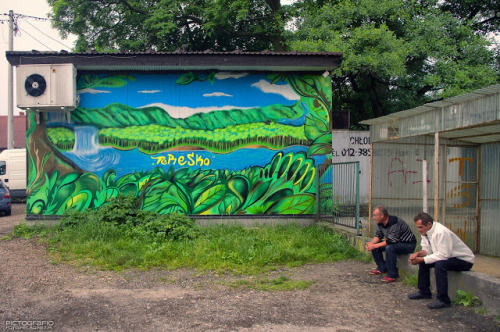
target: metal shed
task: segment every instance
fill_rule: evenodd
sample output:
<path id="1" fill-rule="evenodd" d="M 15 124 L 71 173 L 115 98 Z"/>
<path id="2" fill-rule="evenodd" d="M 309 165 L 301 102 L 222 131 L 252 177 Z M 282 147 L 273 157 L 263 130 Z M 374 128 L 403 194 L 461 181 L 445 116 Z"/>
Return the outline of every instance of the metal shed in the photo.
<path id="1" fill-rule="evenodd" d="M 69 210 L 97 209 L 121 195 L 134 195 L 140 209 L 162 214 L 181 213 L 204 219 L 218 220 L 245 219 L 272 222 L 276 218 L 286 219 L 297 216 L 306 222 L 313 222 L 317 214 L 321 194 L 328 185 L 325 181 L 319 182 L 316 175 L 331 165 L 332 127 L 332 101 L 330 71 L 338 67 L 342 58 L 342 53 L 258 52 L 187 52 L 179 50 L 174 52 L 115 53 L 21 52 L 6 52 L 10 64 L 16 67 L 17 106 L 27 110 L 27 219 L 55 219 Z"/>
<path id="2" fill-rule="evenodd" d="M 494 85 L 462 95 L 381 117 L 361 122 L 369 125 L 372 144 L 370 206 L 383 205 L 388 207 L 390 213 L 397 215 L 412 223 L 414 215 L 421 211 L 426 211 L 455 232 L 476 252 L 500 257 L 500 223 L 498 217 L 500 213 L 500 166 L 500 85 Z"/>

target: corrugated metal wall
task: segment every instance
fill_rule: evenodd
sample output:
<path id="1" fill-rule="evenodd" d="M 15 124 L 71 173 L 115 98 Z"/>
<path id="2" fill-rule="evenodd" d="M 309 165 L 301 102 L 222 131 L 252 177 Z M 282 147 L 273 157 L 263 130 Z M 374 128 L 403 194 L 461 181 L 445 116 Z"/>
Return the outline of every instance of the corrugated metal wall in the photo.
<path id="1" fill-rule="evenodd" d="M 493 121 L 499 120 L 499 114 L 497 113 L 500 108 L 500 94 L 497 92 L 489 95 L 482 94 L 480 99 L 477 94 L 475 98 L 465 96 L 454 98 L 456 103 L 450 102 L 440 102 L 430 103 L 412 110 L 403 111 L 400 118 L 391 118 L 384 122 L 371 123 L 370 132 L 372 142 L 377 142 L 399 137 L 403 138 L 412 136 L 433 134 L 437 132 L 445 133 L 447 131 L 463 127 L 464 128 L 479 125 Z"/>
<path id="2" fill-rule="evenodd" d="M 423 140 L 413 139 L 398 140 L 398 143 L 379 143 L 373 144 L 372 196 L 372 208 L 379 205 L 387 207 L 389 214 L 398 216 L 404 219 L 416 233 L 416 229 L 413 225 L 413 217 L 419 212 L 423 211 L 423 160 L 427 160 L 427 174 L 428 205 L 431 209 L 428 212 L 433 215 L 432 205 L 434 197 L 434 183 L 432 179 L 434 172 L 433 159 L 434 161 L 434 146 L 431 141 L 427 142 Z M 371 232 L 373 237 L 376 226 L 373 220 L 371 220 Z"/>
<path id="3" fill-rule="evenodd" d="M 438 220 L 454 231 L 473 251 L 500 257 L 500 174 L 498 165 L 500 160 L 500 85 L 493 85 L 470 93 L 427 104 L 408 110 L 365 121 L 370 127 L 370 137 L 373 145 L 371 206 L 386 205 L 390 213 L 398 215 L 408 221 L 414 229 L 413 216 L 422 209 L 422 174 L 419 165 L 422 155 L 428 162 L 428 213 L 434 216 L 434 138 L 438 132 L 440 141 L 439 158 L 439 191 Z M 374 222 L 371 220 L 371 228 L 373 236 Z"/>
<path id="4" fill-rule="evenodd" d="M 377 143 L 373 145 L 372 196 L 372 207 L 379 205 L 387 206 L 390 215 L 396 215 L 404 219 L 417 234 L 413 221 L 414 216 L 419 212 L 423 211 L 424 181 L 427 183 L 427 197 L 428 213 L 434 217 L 434 139 L 430 137 L 419 137 L 415 138 L 402 139 L 389 143 Z M 476 252 L 477 228 L 477 185 L 478 155 L 476 147 L 464 146 L 453 146 L 444 144 L 440 146 L 439 157 L 439 215 L 438 220 L 458 234 L 467 245 Z M 427 177 L 424 179 L 423 160 L 427 161 Z M 376 225 L 371 221 L 372 236 Z"/>
<path id="5" fill-rule="evenodd" d="M 480 205 L 481 209 L 480 220 L 480 253 L 489 255 L 500 256 L 500 174 L 499 170 L 500 152 L 500 143 L 494 143 L 490 144 L 485 144 L 481 146 L 481 152 Z"/>
<path id="6" fill-rule="evenodd" d="M 445 194 L 439 221 L 455 232 L 473 251 L 478 251 L 477 240 L 477 221 L 478 185 L 477 181 L 478 171 L 478 149 L 475 147 L 454 147 L 446 146 L 445 163 L 440 166 L 444 170 L 446 180 L 442 189 Z"/>

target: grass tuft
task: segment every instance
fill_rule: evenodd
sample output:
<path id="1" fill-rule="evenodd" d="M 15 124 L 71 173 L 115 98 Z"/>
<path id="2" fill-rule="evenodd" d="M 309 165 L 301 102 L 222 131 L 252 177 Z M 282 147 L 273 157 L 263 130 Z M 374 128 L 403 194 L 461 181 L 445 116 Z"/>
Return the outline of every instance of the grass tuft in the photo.
<path id="1" fill-rule="evenodd" d="M 402 283 L 403 284 L 408 286 L 417 287 L 418 281 L 418 272 L 411 273 L 406 271 L 401 271 L 400 269 L 400 279 Z"/>
<path id="2" fill-rule="evenodd" d="M 285 276 L 280 276 L 277 278 L 272 279 L 264 278 L 253 280 L 238 280 L 231 283 L 230 284 L 231 287 L 241 289 L 247 289 L 263 291 L 289 291 L 305 289 L 311 286 L 315 282 L 311 281 L 306 281 L 300 280 L 296 281 L 292 280 Z"/>

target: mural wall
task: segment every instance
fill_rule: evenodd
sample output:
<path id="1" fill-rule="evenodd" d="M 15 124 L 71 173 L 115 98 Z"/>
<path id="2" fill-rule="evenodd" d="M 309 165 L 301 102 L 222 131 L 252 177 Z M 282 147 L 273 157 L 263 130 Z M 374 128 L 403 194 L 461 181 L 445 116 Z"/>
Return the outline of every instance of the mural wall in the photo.
<path id="1" fill-rule="evenodd" d="M 79 74 L 77 81 L 80 104 L 71 114 L 70 124 L 63 113 L 55 112 L 42 113 L 40 121 L 36 121 L 35 112 L 29 112 L 28 145 L 28 190 L 27 215 L 59 215 L 70 209 L 80 210 L 97 208 L 121 194 L 134 195 L 140 199 L 141 208 L 164 214 L 175 212 L 193 215 L 249 215 L 312 214 L 316 213 L 317 169 L 331 162 L 331 131 L 330 127 L 331 89 L 329 77 L 309 75 L 229 73 L 218 72 L 206 73 L 185 72 L 180 74 L 118 73 Z"/>

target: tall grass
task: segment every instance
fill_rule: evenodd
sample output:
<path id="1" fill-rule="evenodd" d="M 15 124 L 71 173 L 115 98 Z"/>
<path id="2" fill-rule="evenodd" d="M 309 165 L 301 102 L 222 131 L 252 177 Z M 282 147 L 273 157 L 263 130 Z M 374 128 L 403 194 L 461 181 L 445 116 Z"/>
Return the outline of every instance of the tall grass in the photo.
<path id="1" fill-rule="evenodd" d="M 323 226 L 315 225 L 304 227 L 294 224 L 271 226 L 262 226 L 249 228 L 238 225 L 217 225 L 201 228 L 185 215 L 177 214 L 162 215 L 149 211 L 139 211 L 137 198 L 121 196 L 98 209 L 81 212 L 68 212 L 58 225 L 50 229 L 37 227 L 17 226 L 13 235 L 21 237 L 30 237 L 38 233 L 48 244 L 48 249 L 55 260 L 94 266 L 101 269 L 120 270 L 129 268 L 146 269 L 157 267 L 170 269 L 190 268 L 247 274 L 261 273 L 283 266 L 298 266 L 310 263 L 330 262 L 349 259 L 365 259 L 366 255 L 353 248 L 342 236 Z"/>
<path id="2" fill-rule="evenodd" d="M 57 231 L 51 238 L 49 247 L 55 258 L 64 261 L 80 262 L 104 269 L 119 270 L 127 268 L 149 269 L 153 267 L 161 267 L 169 269 L 185 268 L 194 268 L 248 274 L 257 273 L 283 266 L 298 266 L 309 263 L 331 262 L 348 259 L 363 259 L 364 255 L 353 248 L 340 235 L 320 226 L 302 227 L 294 224 L 279 226 L 266 226 L 250 228 L 235 226 L 219 225 L 200 229 L 198 236 L 194 239 L 164 240 L 146 235 L 130 235 L 123 228 L 110 224 L 91 221 Z"/>

